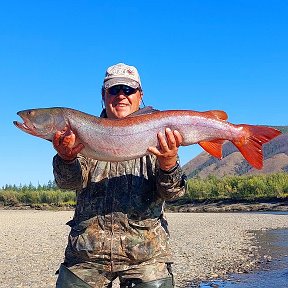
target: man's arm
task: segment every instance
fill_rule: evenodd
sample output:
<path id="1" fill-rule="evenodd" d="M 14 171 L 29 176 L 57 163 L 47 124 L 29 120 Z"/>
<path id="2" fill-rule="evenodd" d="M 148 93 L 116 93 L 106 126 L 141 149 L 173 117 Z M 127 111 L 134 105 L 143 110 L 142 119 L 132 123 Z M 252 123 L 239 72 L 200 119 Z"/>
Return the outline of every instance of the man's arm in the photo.
<path id="1" fill-rule="evenodd" d="M 170 128 L 166 128 L 165 131 L 165 135 L 162 134 L 164 133 L 159 132 L 157 136 L 158 137 L 159 147 L 150 147 L 149 146 L 148 151 L 154 154 L 157 158 L 159 165 L 160 168 L 165 171 L 169 171 L 171 169 L 177 164 L 178 154 L 178 148 L 182 143 L 183 140 L 181 134 L 176 130 L 172 131 Z"/>
<path id="2" fill-rule="evenodd" d="M 87 163 L 87 159 L 77 154 L 85 147 L 81 144 L 75 145 L 76 139 L 75 134 L 70 130 L 66 129 L 63 131 L 57 131 L 54 136 L 53 141 L 53 145 L 58 154 L 53 157 L 53 170 L 55 181 L 60 188 L 65 189 L 81 189 L 86 181 L 85 182 L 87 172 L 84 172 L 88 170 Z"/>
<path id="3" fill-rule="evenodd" d="M 185 194 L 186 188 L 186 181 L 187 177 L 183 173 L 179 163 L 178 150 L 179 146 L 181 145 L 183 140 L 181 134 L 176 130 L 173 131 L 167 127 L 165 131 L 165 137 L 161 131 L 158 135 L 159 147 L 149 147 L 148 151 L 154 154 L 157 158 L 158 166 L 156 172 L 157 180 L 157 190 L 161 197 L 166 200 L 171 200 L 177 198 Z"/>
<path id="4" fill-rule="evenodd" d="M 80 155 L 74 160 L 69 162 L 64 160 L 57 154 L 53 157 L 53 172 L 56 184 L 59 188 L 64 189 L 76 190 L 81 189 L 86 186 L 86 184 L 88 177 L 88 168 L 87 159 Z"/>
<path id="5" fill-rule="evenodd" d="M 169 171 L 165 171 L 160 168 L 159 167 L 156 171 L 156 180 L 157 190 L 162 199 L 167 200 L 173 200 L 178 198 L 184 195 L 186 191 L 187 185 L 187 178 L 185 174 L 183 172 L 181 168 L 179 163 L 177 163 L 175 167 L 174 167 Z"/>

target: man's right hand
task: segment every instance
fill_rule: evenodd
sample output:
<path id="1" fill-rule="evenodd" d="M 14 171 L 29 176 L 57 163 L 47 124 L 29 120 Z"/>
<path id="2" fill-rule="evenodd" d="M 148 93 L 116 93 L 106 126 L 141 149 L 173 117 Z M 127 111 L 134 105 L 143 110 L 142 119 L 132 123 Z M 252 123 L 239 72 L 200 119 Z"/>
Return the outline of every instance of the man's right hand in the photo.
<path id="1" fill-rule="evenodd" d="M 76 141 L 76 137 L 74 133 L 70 129 L 66 128 L 62 131 L 57 131 L 54 136 L 53 141 L 53 145 L 58 154 L 63 160 L 68 161 L 72 161 L 76 159 L 77 155 L 84 147 L 84 145 L 80 143 L 74 147 Z"/>

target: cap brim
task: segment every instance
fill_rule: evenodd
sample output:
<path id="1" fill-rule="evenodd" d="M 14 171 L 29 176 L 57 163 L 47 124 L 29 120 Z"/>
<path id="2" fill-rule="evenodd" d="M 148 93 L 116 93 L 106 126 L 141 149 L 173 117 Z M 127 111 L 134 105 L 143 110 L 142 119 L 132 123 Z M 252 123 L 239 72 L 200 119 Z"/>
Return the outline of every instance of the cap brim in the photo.
<path id="1" fill-rule="evenodd" d="M 140 86 L 138 82 L 131 79 L 120 77 L 115 78 L 117 77 L 107 80 L 103 83 L 103 87 L 106 89 L 107 89 L 113 86 L 118 85 L 126 85 L 131 87 L 135 89 L 140 88 Z"/>

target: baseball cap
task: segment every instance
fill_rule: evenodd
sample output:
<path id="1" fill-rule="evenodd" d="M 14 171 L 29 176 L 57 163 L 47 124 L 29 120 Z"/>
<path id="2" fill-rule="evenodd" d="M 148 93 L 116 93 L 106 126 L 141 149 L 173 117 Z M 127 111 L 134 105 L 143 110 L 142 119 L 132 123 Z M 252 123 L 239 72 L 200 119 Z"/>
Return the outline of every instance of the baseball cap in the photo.
<path id="1" fill-rule="evenodd" d="M 135 89 L 138 88 L 142 90 L 140 78 L 139 74 L 137 70 L 134 66 L 130 66 L 123 63 L 119 63 L 117 64 L 109 67 L 106 71 L 104 80 L 103 85 L 104 88 L 107 89 L 113 86 L 118 85 L 120 84 L 129 86 Z"/>

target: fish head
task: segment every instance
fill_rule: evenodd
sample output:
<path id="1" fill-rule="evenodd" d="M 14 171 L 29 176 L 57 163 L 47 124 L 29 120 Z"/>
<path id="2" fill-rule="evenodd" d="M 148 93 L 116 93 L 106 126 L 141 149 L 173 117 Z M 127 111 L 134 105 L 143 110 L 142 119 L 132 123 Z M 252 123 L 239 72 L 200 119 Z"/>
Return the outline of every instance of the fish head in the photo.
<path id="1" fill-rule="evenodd" d="M 32 135 L 49 140 L 52 140 L 55 133 L 64 129 L 65 126 L 67 126 L 63 115 L 60 108 L 40 108 L 38 109 L 32 109 L 24 110 L 17 112 L 17 115 L 21 117 L 23 121 L 23 123 L 16 121 L 13 122 L 16 127 L 25 132 Z"/>

